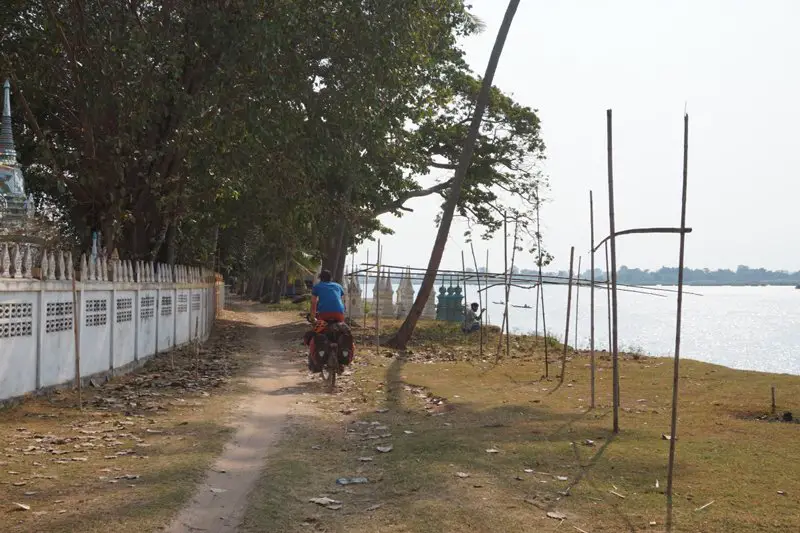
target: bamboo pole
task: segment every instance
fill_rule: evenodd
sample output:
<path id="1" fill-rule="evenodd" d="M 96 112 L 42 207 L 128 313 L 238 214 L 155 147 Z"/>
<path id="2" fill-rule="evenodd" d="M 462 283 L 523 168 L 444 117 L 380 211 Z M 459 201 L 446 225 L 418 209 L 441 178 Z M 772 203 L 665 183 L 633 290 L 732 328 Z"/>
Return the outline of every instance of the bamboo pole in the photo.
<path id="1" fill-rule="evenodd" d="M 595 409 L 595 384 L 596 372 L 595 349 L 595 263 L 594 240 L 593 193 L 590 189 L 589 195 L 590 203 L 590 245 L 592 250 L 590 257 L 590 331 L 590 389 L 591 399 L 590 408 Z"/>
<path id="2" fill-rule="evenodd" d="M 538 182 L 535 186 L 536 202 L 535 206 L 536 218 L 536 235 L 538 259 L 537 263 L 538 265 L 538 273 L 537 288 L 535 308 L 535 336 L 538 337 L 539 301 L 539 293 L 542 289 L 542 268 L 541 266 L 542 258 L 540 224 L 540 200 L 538 190 Z"/>
<path id="3" fill-rule="evenodd" d="M 504 262 L 505 284 L 504 312 L 503 319 L 503 326 L 506 332 L 506 341 L 508 341 L 507 336 L 507 327 L 508 317 L 510 282 L 510 274 L 508 266 L 508 243 L 507 220 L 507 213 L 504 211 Z M 508 350 L 506 350 L 506 357 L 508 357 Z"/>
<path id="4" fill-rule="evenodd" d="M 675 349 L 674 363 L 671 426 L 666 497 L 667 501 L 667 511 L 666 526 L 667 532 L 672 532 L 673 508 L 673 480 L 676 443 L 677 415 L 679 392 L 679 376 L 683 294 L 682 294 L 684 275 L 685 243 L 686 232 L 680 232 L 680 238 L 679 253 L 678 288 L 676 318 Z M 688 131 L 689 119 L 688 114 L 684 114 L 684 141 L 683 164 L 682 200 L 681 213 L 681 229 L 686 228 L 686 215 L 688 172 Z"/>
<path id="5" fill-rule="evenodd" d="M 570 261 L 567 305 L 566 309 L 565 332 L 563 346 L 563 351 L 561 365 L 561 370 L 559 378 L 561 384 L 564 382 L 565 376 L 565 371 L 568 348 L 570 317 L 572 290 L 572 285 L 574 254 L 574 245 L 570 252 Z"/>
<path id="6" fill-rule="evenodd" d="M 369 288 L 369 274 L 368 269 L 364 269 L 364 288 L 363 292 L 364 298 L 364 304 L 363 323 L 361 344 L 364 345 L 366 335 L 368 320 L 368 303 L 369 299 L 367 296 Z M 367 264 L 369 264 L 369 249 L 367 249 Z"/>
<path id="7" fill-rule="evenodd" d="M 582 256 L 579 256 L 575 290 L 576 294 L 575 309 L 575 317 L 574 348 L 577 352 L 578 348 L 578 336 L 579 314 L 579 295 L 581 276 L 581 264 Z"/>
<path id="8" fill-rule="evenodd" d="M 611 310 L 611 298 L 610 273 L 609 260 L 608 247 L 606 244 L 605 249 L 606 277 L 607 317 L 608 341 L 608 353 L 611 354 L 612 350 L 612 333 Z"/>
<path id="9" fill-rule="evenodd" d="M 463 289 L 463 293 L 464 319 L 466 318 L 466 310 L 468 306 L 467 293 L 466 273 L 464 253 L 462 249 L 461 253 Z M 467 341 L 467 332 L 465 329 L 464 334 L 464 340 Z M 462 330 L 464 323 L 462 320 Z"/>
<path id="10" fill-rule="evenodd" d="M 669 234 L 692 233 L 692 228 L 651 227 L 646 227 L 644 228 L 636 228 L 625 230 L 615 232 L 615 237 L 634 234 Z M 611 238 L 608 236 L 594 246 L 598 248 L 606 243 Z"/>
<path id="11" fill-rule="evenodd" d="M 348 293 L 349 297 L 348 298 L 349 302 L 345 302 L 347 311 L 349 325 L 352 326 L 352 295 Z M 350 272 L 351 276 L 355 269 L 355 253 L 351 257 L 351 267 Z M 342 280 L 343 284 L 345 283 L 345 280 Z"/>
<path id="12" fill-rule="evenodd" d="M 82 401 L 81 361 L 80 352 L 80 324 L 81 312 L 80 312 L 76 278 L 76 270 L 73 263 L 71 266 L 72 270 L 72 286 L 73 308 L 73 326 L 75 357 L 75 386 L 78 392 L 78 397 L 79 409 L 83 410 Z M 81 271 L 82 280 L 86 273 Z"/>
<path id="13" fill-rule="evenodd" d="M 537 283 L 536 286 L 535 307 L 535 337 L 539 337 L 538 323 L 539 313 L 539 293 L 541 289 L 541 284 Z"/>
<path id="14" fill-rule="evenodd" d="M 506 357 L 510 357 L 510 317 L 508 313 L 512 276 L 515 265 L 516 253 L 518 246 L 518 239 L 519 219 L 518 216 L 515 220 L 514 235 L 512 250 L 511 261 L 505 300 L 506 312 Z"/>
<path id="15" fill-rule="evenodd" d="M 503 316 L 501 324 L 501 330 L 497 348 L 495 361 L 498 362 L 500 357 L 500 353 L 503 343 L 503 337 L 506 330 L 506 323 L 508 315 L 508 299 L 509 287 L 508 256 L 508 243 L 507 220 L 507 213 L 504 211 L 503 216 L 504 242 L 504 294 L 505 296 Z"/>
<path id="16" fill-rule="evenodd" d="M 536 331 L 538 336 L 539 304 L 541 300 L 541 307 L 542 317 L 544 348 L 545 378 L 549 379 L 549 367 L 548 344 L 546 324 L 544 298 L 544 293 L 542 273 L 543 266 L 542 243 L 540 223 L 540 206 L 541 202 L 537 182 L 536 189 L 536 227 L 537 249 L 538 256 L 537 265 L 538 269 L 537 288 L 536 315 Z"/>
<path id="17" fill-rule="evenodd" d="M 479 311 L 481 314 L 481 319 L 479 320 L 480 326 L 480 356 L 482 360 L 483 354 L 484 332 L 484 327 L 482 314 L 484 309 L 484 305 L 483 294 L 481 289 L 481 285 L 478 266 L 473 243 L 470 242 L 471 253 L 476 274 L 476 280 L 478 284 Z M 488 291 L 485 297 L 488 299 Z M 488 308 L 488 301 L 487 303 L 486 308 Z"/>
<path id="18" fill-rule="evenodd" d="M 612 109 L 607 109 L 607 158 L 609 201 L 609 217 L 611 276 L 611 299 L 612 337 L 611 341 L 612 351 L 613 383 L 613 433 L 619 433 L 619 376 L 618 353 L 618 317 L 616 283 L 617 281 L 615 221 L 613 175 L 612 115 Z"/>
<path id="19" fill-rule="evenodd" d="M 378 252 L 377 263 L 376 282 L 375 301 L 376 305 L 375 314 L 375 343 L 376 355 L 379 355 L 380 351 L 380 303 L 381 281 L 381 272 L 382 250 L 379 238 L 378 243 Z"/>
<path id="20" fill-rule="evenodd" d="M 486 255 L 486 266 L 484 274 L 485 274 L 485 278 L 484 278 L 486 290 L 486 300 L 487 314 L 486 323 L 488 324 L 490 323 L 489 306 L 488 282 L 489 276 L 488 278 L 489 266 L 489 251 L 487 248 Z M 488 333 L 487 335 L 487 343 L 488 341 Z"/>

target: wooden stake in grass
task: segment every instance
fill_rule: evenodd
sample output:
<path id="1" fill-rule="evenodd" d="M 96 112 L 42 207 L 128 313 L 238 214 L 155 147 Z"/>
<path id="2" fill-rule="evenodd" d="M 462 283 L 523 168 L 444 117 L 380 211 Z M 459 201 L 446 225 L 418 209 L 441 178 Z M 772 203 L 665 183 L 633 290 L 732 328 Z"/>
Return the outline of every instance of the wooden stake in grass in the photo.
<path id="1" fill-rule="evenodd" d="M 379 238 L 378 243 L 377 270 L 376 271 L 376 284 L 375 301 L 376 305 L 375 314 L 375 343 L 376 355 L 379 355 L 380 351 L 380 310 L 381 274 L 382 249 Z"/>
<path id="2" fill-rule="evenodd" d="M 689 119 L 688 114 L 684 114 L 684 142 L 682 195 L 678 276 L 678 285 L 676 319 L 675 353 L 674 360 L 672 405 L 667 487 L 666 493 L 667 507 L 666 528 L 668 533 L 672 531 L 673 506 L 673 480 L 677 423 L 677 412 L 679 393 L 679 372 L 682 314 L 684 270 L 686 226 L 686 215 L 688 172 L 688 131 Z M 700 508 L 702 509 L 709 506 L 712 502 Z"/>
<path id="3" fill-rule="evenodd" d="M 484 277 L 485 281 L 484 285 L 486 288 L 486 301 L 487 313 L 486 322 L 488 325 L 491 321 L 490 320 L 489 310 L 488 312 L 489 304 L 488 282 L 489 278 L 488 274 L 489 272 L 489 251 L 487 248 L 486 255 L 486 259 Z M 488 341 L 488 333 L 487 335 L 487 343 Z"/>
<path id="4" fill-rule="evenodd" d="M 512 279 L 515 266 L 516 252 L 518 248 L 519 228 L 519 219 L 517 216 L 515 220 L 513 244 L 512 245 L 512 251 L 510 268 L 507 279 L 507 283 L 505 303 L 506 313 L 506 357 L 510 357 L 510 318 L 508 315 L 508 311 Z"/>
<path id="5" fill-rule="evenodd" d="M 611 295 L 610 274 L 608 244 L 607 242 L 604 244 L 605 254 L 606 272 L 605 270 L 606 278 L 607 314 L 608 342 L 607 349 L 609 355 L 612 351 L 612 333 L 611 310 Z"/>
<path id="6" fill-rule="evenodd" d="M 501 329 L 501 343 L 503 335 L 507 330 L 506 326 L 507 326 L 509 301 L 508 303 L 510 288 L 510 275 L 508 265 L 508 241 L 507 222 L 508 220 L 506 211 L 503 215 L 504 243 L 504 280 L 505 284 L 504 291 L 505 298 L 504 299 L 504 306 L 503 319 Z M 500 346 L 498 346 L 498 357 L 500 350 Z M 506 357 L 508 357 L 508 353 L 506 353 Z"/>
<path id="7" fill-rule="evenodd" d="M 564 382 L 565 376 L 565 371 L 568 347 L 569 333 L 570 313 L 572 293 L 573 264 L 574 260 L 574 245 L 570 252 L 570 264 L 568 284 L 568 295 L 566 312 L 565 329 L 561 366 L 561 370 L 559 378 L 561 384 Z"/>
<path id="8" fill-rule="evenodd" d="M 462 249 L 461 254 L 462 269 L 463 289 L 463 302 L 464 314 L 466 315 L 466 311 L 470 305 L 467 298 L 467 289 L 466 274 L 464 253 Z M 467 332 L 465 329 L 464 334 L 464 339 L 466 342 L 467 336 Z"/>
<path id="9" fill-rule="evenodd" d="M 607 109 L 607 159 L 609 202 L 609 234 L 611 267 L 611 338 L 613 377 L 612 383 L 613 401 L 613 433 L 619 433 L 619 377 L 618 354 L 618 332 L 617 291 L 615 218 L 614 201 L 613 172 L 612 116 L 612 109 Z"/>
<path id="10" fill-rule="evenodd" d="M 73 325 L 75 357 L 75 386 L 78 392 L 78 397 L 79 409 L 82 409 L 82 391 L 81 370 L 80 347 L 80 314 L 78 295 L 76 281 L 76 270 L 73 264 L 69 266 L 72 268 L 72 285 L 73 307 Z M 86 273 L 82 271 L 82 280 Z"/>
<path id="11" fill-rule="evenodd" d="M 362 334 L 361 343 L 363 346 L 365 339 L 367 330 L 368 318 L 368 303 L 369 299 L 367 296 L 369 284 L 369 248 L 367 251 L 367 257 L 366 266 L 364 270 L 364 288 L 363 292 L 364 298 L 364 307 L 362 329 Z"/>
<path id="12" fill-rule="evenodd" d="M 589 193 L 590 203 L 590 244 L 591 248 L 590 265 L 591 272 L 590 273 L 590 380 L 591 408 L 595 408 L 595 376 L 596 372 L 595 351 L 595 262 L 594 239 L 593 195 L 591 189 Z"/>
<path id="13" fill-rule="evenodd" d="M 352 326 L 352 306 L 351 306 L 348 301 L 347 308 L 348 317 L 348 321 Z M 353 276 L 353 272 L 355 272 L 355 255 L 354 253 L 351 257 L 351 267 L 350 271 L 351 277 Z M 352 296 L 348 299 L 352 302 Z"/>
<path id="14" fill-rule="evenodd" d="M 576 280 L 575 291 L 576 295 L 575 306 L 575 316 L 574 349 L 578 351 L 578 335 L 579 313 L 579 293 L 581 277 L 581 264 L 582 256 L 579 256 L 577 273 Z"/>
<path id="15" fill-rule="evenodd" d="M 544 297 L 544 289 L 540 282 L 541 289 L 540 291 L 542 326 L 542 331 L 544 343 L 544 352 L 545 374 L 545 378 L 549 380 L 549 354 L 548 352 L 549 348 L 548 346 L 549 342 L 546 324 L 545 302 Z"/>
<path id="16" fill-rule="evenodd" d="M 537 287 L 536 318 L 536 331 L 538 335 L 539 302 L 541 302 L 541 312 L 543 329 L 542 333 L 544 341 L 544 355 L 545 371 L 544 378 L 549 379 L 549 367 L 548 344 L 545 313 L 543 280 L 542 275 L 543 262 L 541 230 L 540 225 L 540 199 L 537 183 L 536 188 L 536 235 L 538 256 L 537 263 L 538 270 Z"/>
<path id="17" fill-rule="evenodd" d="M 776 414 L 776 389 L 775 384 L 771 385 L 771 414 L 774 415 Z"/>

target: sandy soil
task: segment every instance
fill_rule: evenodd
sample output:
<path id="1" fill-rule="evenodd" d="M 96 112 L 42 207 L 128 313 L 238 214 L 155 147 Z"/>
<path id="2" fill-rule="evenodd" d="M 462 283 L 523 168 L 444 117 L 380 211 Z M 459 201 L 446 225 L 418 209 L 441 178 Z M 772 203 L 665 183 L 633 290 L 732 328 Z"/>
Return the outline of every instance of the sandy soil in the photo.
<path id="1" fill-rule="evenodd" d="M 245 510 L 249 493 L 259 478 L 269 452 L 287 426 L 290 416 L 299 413 L 304 407 L 298 403 L 299 393 L 298 384 L 308 376 L 302 372 L 295 349 L 286 350 L 292 339 L 279 329 L 293 320 L 286 314 L 260 312 L 248 314 L 248 320 L 255 326 L 253 330 L 261 362 L 249 372 L 246 381 L 250 391 L 239 407 L 234 423 L 235 434 L 213 466 L 191 500 L 167 529 L 170 533 L 209 532 L 224 533 L 237 531 Z"/>

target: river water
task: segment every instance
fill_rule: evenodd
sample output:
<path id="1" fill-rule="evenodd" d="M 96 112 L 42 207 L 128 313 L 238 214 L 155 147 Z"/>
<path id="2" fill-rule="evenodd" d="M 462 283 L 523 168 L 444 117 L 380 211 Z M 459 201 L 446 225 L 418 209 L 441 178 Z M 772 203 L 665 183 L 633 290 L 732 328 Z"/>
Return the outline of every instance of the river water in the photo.
<path id="1" fill-rule="evenodd" d="M 790 287 L 692 287 L 685 289 L 701 296 L 685 294 L 681 349 L 682 357 L 723 365 L 731 368 L 800 375 L 800 291 Z M 620 349 L 652 355 L 674 355 L 676 311 L 676 293 L 663 292 L 664 297 L 621 292 L 618 297 Z M 544 291 L 547 332 L 560 340 L 564 339 L 567 302 L 567 286 L 546 284 Z M 530 305 L 531 309 L 509 307 L 510 329 L 518 333 L 534 333 L 536 289 L 526 290 L 512 287 L 509 301 L 511 305 Z M 569 339 L 570 344 L 575 345 L 575 316 L 577 299 L 577 345 L 583 349 L 589 346 L 590 290 L 582 286 L 577 295 L 574 286 Z M 596 347 L 602 350 L 608 348 L 607 292 L 597 289 L 596 294 Z M 489 323 L 499 325 L 502 319 L 504 287 L 489 288 L 487 311 Z M 477 287 L 467 286 L 467 302 L 478 301 Z M 538 333 L 542 334 L 542 321 L 540 316 Z M 659 287 L 670 291 L 677 287 Z"/>

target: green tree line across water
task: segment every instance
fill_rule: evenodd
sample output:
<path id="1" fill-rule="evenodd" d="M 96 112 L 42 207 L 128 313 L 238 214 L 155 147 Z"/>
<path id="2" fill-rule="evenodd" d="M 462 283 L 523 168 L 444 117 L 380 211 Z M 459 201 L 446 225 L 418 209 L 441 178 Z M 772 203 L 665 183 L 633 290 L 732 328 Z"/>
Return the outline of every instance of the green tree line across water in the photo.
<path id="1" fill-rule="evenodd" d="M 755 285 L 800 285 L 800 271 L 794 272 L 783 270 L 771 270 L 740 265 L 735 270 L 727 269 L 721 269 L 711 270 L 707 268 L 700 269 L 684 268 L 684 282 L 689 285 L 701 286 L 734 285 L 740 286 Z M 618 270 L 617 278 L 619 283 L 635 285 L 676 285 L 678 280 L 678 269 L 674 267 L 662 267 L 656 270 L 633 268 L 622 266 Z M 550 281 L 565 280 L 569 277 L 569 272 L 564 270 L 555 272 L 543 272 L 543 276 L 550 277 Z M 539 275 L 537 270 L 514 267 L 513 272 L 527 278 Z M 604 270 L 595 269 L 595 281 L 606 281 L 606 276 Z M 590 279 L 591 271 L 586 270 L 580 273 L 580 279 L 585 280 Z M 467 274 L 474 273 L 474 269 L 467 268 Z M 485 268 L 481 267 L 478 272 L 485 272 Z M 578 277 L 577 273 L 573 273 L 574 278 Z"/>

